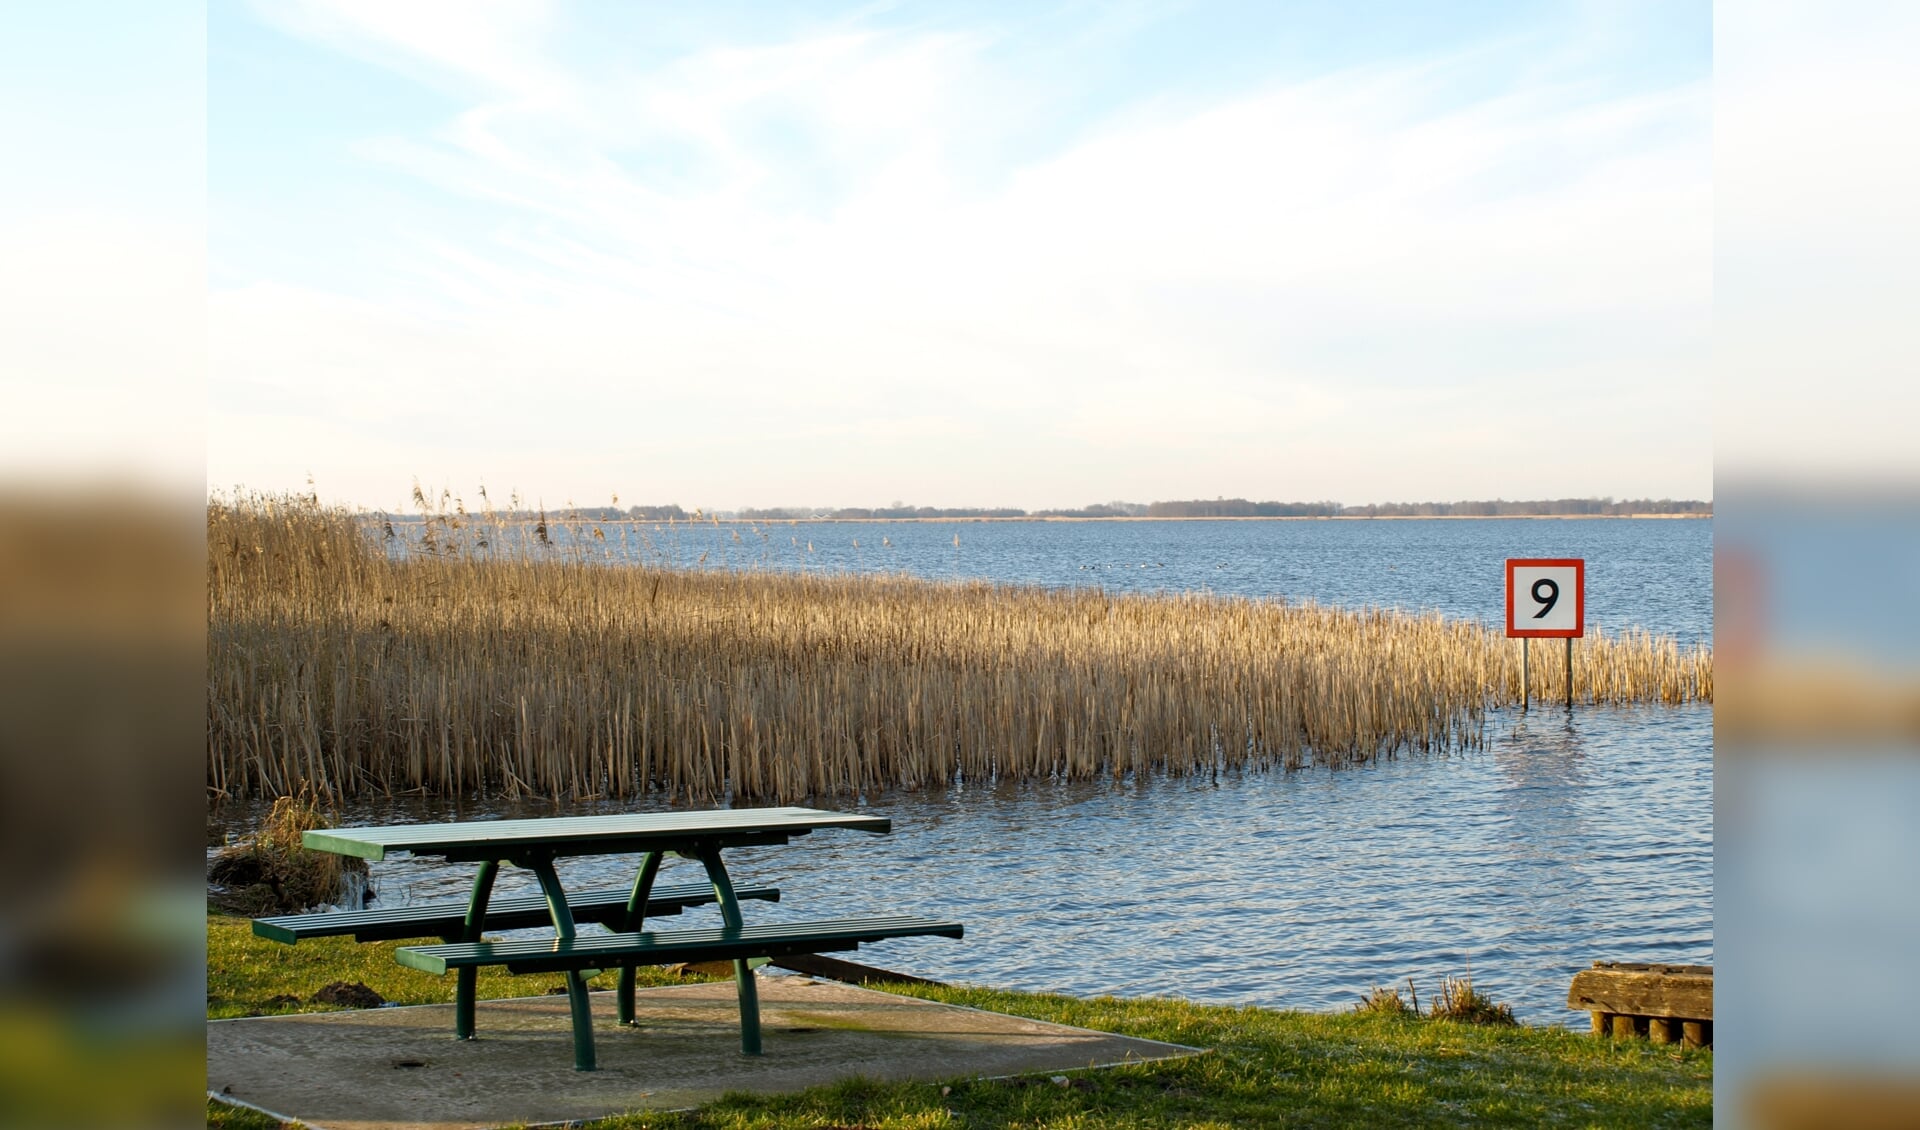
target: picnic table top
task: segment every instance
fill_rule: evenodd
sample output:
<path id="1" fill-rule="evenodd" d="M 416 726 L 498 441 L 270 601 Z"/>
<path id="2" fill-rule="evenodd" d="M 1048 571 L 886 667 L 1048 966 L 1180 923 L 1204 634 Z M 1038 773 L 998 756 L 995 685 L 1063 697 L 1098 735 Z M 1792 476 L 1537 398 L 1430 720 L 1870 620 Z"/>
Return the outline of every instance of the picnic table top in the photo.
<path id="1" fill-rule="evenodd" d="M 722 847 L 779 842 L 822 828 L 840 828 L 885 834 L 892 830 L 889 818 L 796 807 L 775 807 L 441 823 L 318 829 L 304 832 L 303 843 L 307 848 L 378 861 L 390 852 L 445 856 L 451 859 L 506 858 L 495 853 L 549 848 L 556 855 L 610 854 L 673 849 L 699 840 Z"/>

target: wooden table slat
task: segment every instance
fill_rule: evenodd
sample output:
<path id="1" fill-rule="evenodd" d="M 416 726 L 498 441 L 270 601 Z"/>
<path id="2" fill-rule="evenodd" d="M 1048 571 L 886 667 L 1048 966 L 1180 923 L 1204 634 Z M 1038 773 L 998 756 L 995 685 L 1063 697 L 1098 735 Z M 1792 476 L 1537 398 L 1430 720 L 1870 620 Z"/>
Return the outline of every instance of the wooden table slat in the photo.
<path id="1" fill-rule="evenodd" d="M 596 845 L 619 845 L 619 851 L 635 850 L 654 838 L 668 844 L 711 836 L 723 842 L 730 836 L 800 835 L 822 828 L 839 828 L 883 834 L 892 830 L 889 818 L 804 808 L 786 807 L 479 821 L 430 824 L 318 829 L 303 834 L 303 844 L 308 848 L 374 860 L 384 859 L 387 852 L 473 855 L 496 847 L 504 851 L 530 847 L 554 848 L 559 854 L 593 854 Z"/>

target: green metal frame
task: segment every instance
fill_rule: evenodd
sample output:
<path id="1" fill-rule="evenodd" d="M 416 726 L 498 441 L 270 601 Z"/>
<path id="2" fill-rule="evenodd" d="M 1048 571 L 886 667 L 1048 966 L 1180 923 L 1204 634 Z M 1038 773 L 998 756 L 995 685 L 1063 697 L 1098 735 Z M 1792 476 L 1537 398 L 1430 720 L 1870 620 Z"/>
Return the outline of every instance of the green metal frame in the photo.
<path id="1" fill-rule="evenodd" d="M 324 914 L 294 914 L 252 919 L 253 934 L 263 939 L 293 945 L 310 938 L 351 936 L 358 943 L 437 937 L 450 944 L 461 940 L 470 900 L 462 898 L 452 903 L 429 903 L 366 911 L 336 911 Z M 614 931 L 625 930 L 632 884 L 629 880 L 614 890 L 602 887 L 586 890 L 568 888 L 568 906 L 578 928 L 594 921 Z M 485 931 L 551 926 L 551 916 L 543 895 L 502 897 L 497 890 L 486 909 Z M 711 905 L 715 900 L 712 886 L 703 873 L 698 884 L 655 882 L 642 915 L 646 919 L 681 915 L 690 907 Z M 778 888 L 762 885 L 735 885 L 736 897 L 744 904 L 752 900 L 780 901 Z"/>
<path id="2" fill-rule="evenodd" d="M 645 912 L 661 864 L 661 852 L 651 850 L 644 857 L 628 901 L 626 914 L 621 927 L 622 932 L 637 933 L 643 929 Z M 636 1015 L 635 998 L 637 970 L 633 965 L 627 965 L 620 968 L 616 995 L 619 1022 L 624 1025 L 634 1024 Z"/>
<path id="3" fill-rule="evenodd" d="M 540 884 L 558 941 L 574 941 L 577 928 L 553 862 L 561 854 L 645 853 L 627 905 L 621 932 L 640 932 L 663 854 L 669 851 L 702 864 L 711 883 L 725 927 L 737 931 L 744 925 L 738 898 L 721 859 L 722 847 L 781 844 L 819 828 L 839 828 L 885 834 L 892 828 L 887 818 L 793 808 L 758 810 L 717 810 L 711 813 L 630 815 L 400 827 L 313 830 L 302 834 L 305 847 L 378 861 L 390 850 L 443 856 L 450 862 L 480 863 L 459 937 L 442 937 L 446 942 L 479 942 L 498 868 L 510 864 L 532 871 Z M 577 1071 L 595 1071 L 596 1060 L 586 980 L 599 970 L 566 971 Z M 749 959 L 734 960 L 743 1054 L 761 1055 L 762 1047 L 757 988 Z M 478 968 L 461 967 L 456 980 L 455 1037 L 474 1039 Z M 620 1022 L 634 1023 L 636 971 L 632 965 L 622 965 L 617 995 Z"/>
<path id="4" fill-rule="evenodd" d="M 578 933 L 554 864 L 555 852 L 549 848 L 516 851 L 511 859 L 482 861 L 474 885 L 461 937 L 447 941 L 479 942 L 495 878 L 502 862 L 532 870 L 545 896 L 557 941 L 573 941 Z M 598 970 L 570 970 L 565 973 L 573 1039 L 576 1071 L 594 1071 L 597 1065 L 587 981 Z M 744 924 L 740 904 L 721 858 L 721 846 L 710 841 L 697 841 L 673 853 L 701 863 L 711 883 L 724 926 L 738 931 Z M 763 1052 L 756 980 L 749 961 L 740 958 L 733 962 L 741 1022 L 742 1054 L 758 1056 Z M 641 931 L 647 902 L 657 877 L 663 853 L 656 849 L 645 854 L 628 901 L 623 933 Z M 455 1035 L 457 1039 L 474 1039 L 478 969 L 470 966 L 456 970 Z M 620 968 L 616 1002 L 620 1023 L 634 1023 L 637 971 L 631 964 Z"/>
<path id="5" fill-rule="evenodd" d="M 736 959 L 733 963 L 739 1004 L 742 1053 L 753 1057 L 762 1054 L 760 1019 L 755 976 L 747 959 Z M 695 850 L 694 855 L 705 868 L 713 884 L 724 925 L 729 929 L 739 930 L 744 923 L 729 877 L 721 861 L 719 847 L 704 843 Z"/>
<path id="6" fill-rule="evenodd" d="M 475 942 L 480 940 L 493 885 L 498 869 L 498 861 L 487 861 L 482 863 L 475 879 L 463 928 L 458 941 Z M 477 969 L 461 969 L 456 978 L 455 1034 L 458 1039 L 474 1038 L 477 986 Z"/>
<path id="7" fill-rule="evenodd" d="M 464 966 L 504 966 L 510 974 L 615 969 L 626 963 L 634 966 L 747 959 L 755 967 L 768 958 L 858 949 L 861 945 L 897 938 L 935 936 L 963 938 L 964 927 L 960 922 L 907 914 L 874 916 L 746 925 L 739 928 L 716 926 L 575 938 L 571 943 L 542 938 L 399 947 L 394 954 L 400 965 L 440 976 Z"/>
<path id="8" fill-rule="evenodd" d="M 585 982 L 591 971 L 570 970 L 565 973 L 572 1023 L 576 1071 L 592 1071 L 597 1068 L 591 1020 L 591 1010 Z M 550 852 L 535 853 L 528 861 L 542 888 L 548 902 L 558 941 L 572 941 L 576 935 L 574 923 L 566 903 L 565 894 L 553 866 L 553 858 Z"/>

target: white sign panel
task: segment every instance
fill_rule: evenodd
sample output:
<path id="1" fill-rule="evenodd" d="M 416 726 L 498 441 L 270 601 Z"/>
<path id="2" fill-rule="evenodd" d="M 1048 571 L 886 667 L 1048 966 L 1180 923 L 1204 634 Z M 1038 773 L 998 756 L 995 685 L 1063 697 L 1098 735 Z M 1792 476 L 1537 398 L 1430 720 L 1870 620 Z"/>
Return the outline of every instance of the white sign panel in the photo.
<path id="1" fill-rule="evenodd" d="M 1508 559 L 1507 564 L 1507 636 L 1528 638 L 1571 638 L 1584 635 L 1584 559 Z"/>

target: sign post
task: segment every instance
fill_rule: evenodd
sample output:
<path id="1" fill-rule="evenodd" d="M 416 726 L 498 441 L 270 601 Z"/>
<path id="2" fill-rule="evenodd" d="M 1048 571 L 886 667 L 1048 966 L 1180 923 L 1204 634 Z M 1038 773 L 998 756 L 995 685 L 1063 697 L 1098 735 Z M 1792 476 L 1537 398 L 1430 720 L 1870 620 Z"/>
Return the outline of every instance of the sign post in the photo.
<path id="1" fill-rule="evenodd" d="M 1565 558 L 1559 559 L 1507 559 L 1506 564 L 1506 636 L 1522 640 L 1523 712 L 1530 706 L 1529 663 L 1528 646 L 1531 638 L 1560 638 L 1565 640 L 1564 670 L 1566 706 L 1570 711 L 1573 703 L 1572 662 L 1573 639 L 1584 635 L 1584 559 Z"/>

